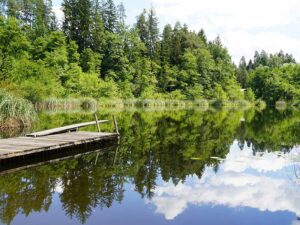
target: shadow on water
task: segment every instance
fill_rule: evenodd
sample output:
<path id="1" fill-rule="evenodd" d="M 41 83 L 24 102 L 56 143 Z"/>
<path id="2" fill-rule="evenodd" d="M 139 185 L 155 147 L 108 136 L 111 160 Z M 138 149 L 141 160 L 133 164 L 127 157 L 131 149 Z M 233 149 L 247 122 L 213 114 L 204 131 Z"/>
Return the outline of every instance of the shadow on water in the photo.
<path id="1" fill-rule="evenodd" d="M 71 154 L 52 158 L 46 158 L 41 162 L 34 161 L 21 165 L 16 165 L 12 168 L 4 168 L 0 180 L 0 218 L 3 224 L 11 224 L 15 217 L 20 214 L 29 215 L 34 212 L 47 212 L 52 204 L 54 194 L 58 193 L 62 208 L 66 216 L 84 223 L 91 217 L 95 208 L 109 208 L 116 202 L 122 203 L 127 184 L 133 185 L 135 191 L 143 198 L 152 199 L 159 177 L 165 182 L 182 183 L 190 176 L 202 177 L 205 168 L 210 167 L 217 173 L 222 162 L 218 159 L 225 159 L 233 142 L 237 141 L 241 150 L 246 146 L 251 146 L 253 155 L 258 155 L 263 152 L 281 151 L 284 155 L 300 142 L 300 113 L 292 111 L 279 112 L 267 110 L 263 112 L 249 111 L 211 111 L 183 110 L 181 111 L 159 111 L 155 112 L 135 111 L 128 111 L 114 112 L 118 119 L 119 127 L 122 138 L 120 146 L 101 149 L 80 149 L 69 152 Z M 94 119 L 92 114 L 77 115 L 60 114 L 56 115 L 40 114 L 40 121 L 34 129 L 41 130 Z M 111 117 L 112 112 L 98 112 L 98 119 Z M 113 129 L 112 125 L 108 124 L 103 127 L 108 131 Z M 91 130 L 97 130 L 93 126 Z"/>

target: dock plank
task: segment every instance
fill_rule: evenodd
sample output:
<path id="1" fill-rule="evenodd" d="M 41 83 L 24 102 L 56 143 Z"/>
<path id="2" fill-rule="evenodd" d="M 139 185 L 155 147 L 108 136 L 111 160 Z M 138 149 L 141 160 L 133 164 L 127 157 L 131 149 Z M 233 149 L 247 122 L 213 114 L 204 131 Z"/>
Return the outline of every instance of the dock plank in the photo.
<path id="1" fill-rule="evenodd" d="M 109 121 L 107 120 L 98 120 L 100 121 L 95 121 L 82 123 L 65 126 L 57 128 L 50 129 L 38 132 L 36 132 L 29 134 L 25 135 L 28 137 L 37 137 L 46 136 L 54 134 L 56 134 L 69 131 L 70 130 L 72 130 L 84 127 L 92 125 L 96 125 L 100 123 L 105 123 Z"/>
<path id="2" fill-rule="evenodd" d="M 102 132 L 98 133 L 94 132 L 86 132 L 72 132 L 66 133 L 54 134 L 46 136 L 28 137 L 30 136 L 5 139 L 0 139 L 0 160 L 25 155 L 46 151 L 68 147 L 76 146 L 81 144 L 90 143 L 106 139 L 118 138 L 120 134 L 114 133 L 110 133 Z"/>

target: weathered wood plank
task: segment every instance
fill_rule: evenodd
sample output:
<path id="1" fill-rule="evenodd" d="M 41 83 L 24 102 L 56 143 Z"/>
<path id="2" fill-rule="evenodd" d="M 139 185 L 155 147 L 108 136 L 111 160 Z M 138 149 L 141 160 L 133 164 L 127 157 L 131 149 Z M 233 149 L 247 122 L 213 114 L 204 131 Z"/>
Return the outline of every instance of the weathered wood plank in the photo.
<path id="1" fill-rule="evenodd" d="M 26 146 L 26 148 L 33 147 L 46 147 L 62 143 L 64 143 L 65 142 L 61 142 L 53 141 L 45 142 L 45 140 L 41 141 L 37 141 L 39 142 L 35 141 L 34 142 L 26 141 L 18 141 L 20 142 L 15 141 L 11 143 L 2 143 L 0 144 L 1 148 L 3 146 L 8 146 L 6 145 L 13 146 Z"/>
<path id="2" fill-rule="evenodd" d="M 95 138 L 104 137 L 102 138 L 108 137 L 113 135 L 115 134 L 105 133 L 85 133 L 80 132 L 76 133 L 71 133 L 56 135 L 47 136 L 39 137 L 35 138 L 35 140 L 40 141 L 50 142 L 54 142 L 57 141 L 58 143 L 61 142 L 65 142 L 80 141 L 87 140 Z"/>
<path id="3" fill-rule="evenodd" d="M 94 142 L 106 139 L 118 138 L 120 136 L 115 133 L 109 133 L 101 132 L 103 133 L 87 132 L 78 132 L 74 133 L 73 132 L 69 133 L 55 134 L 49 136 L 33 137 L 22 137 L 6 139 L 0 139 L 0 160 L 20 156 L 47 151 L 69 147 L 76 146 L 82 144 Z"/>
<path id="4" fill-rule="evenodd" d="M 69 131 L 72 130 L 92 125 L 96 125 L 96 124 L 108 122 L 108 120 L 102 120 L 98 121 L 95 121 L 82 123 L 71 125 L 66 126 L 57 128 L 50 129 L 38 132 L 36 132 L 29 134 L 25 135 L 28 137 L 38 137 L 50 135 L 56 134 Z"/>
<path id="5" fill-rule="evenodd" d="M 3 148 L 0 149 L 1 153 L 0 155 L 2 155 L 15 152 L 15 150 L 1 149 Z"/>

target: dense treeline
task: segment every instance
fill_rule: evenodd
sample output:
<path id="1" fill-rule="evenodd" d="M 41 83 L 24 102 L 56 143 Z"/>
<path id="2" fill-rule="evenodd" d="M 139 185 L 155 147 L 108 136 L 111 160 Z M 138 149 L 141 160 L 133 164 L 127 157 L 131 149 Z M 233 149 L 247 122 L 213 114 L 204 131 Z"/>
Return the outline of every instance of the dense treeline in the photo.
<path id="1" fill-rule="evenodd" d="M 273 105 L 276 101 L 283 100 L 298 103 L 300 98 L 299 85 L 299 67 L 292 55 L 281 52 L 274 54 L 269 54 L 264 51 L 255 52 L 254 58 L 247 62 L 244 56 L 236 68 L 233 63 L 228 51 L 222 44 L 219 37 L 212 41 L 207 40 L 204 30 L 197 32 L 189 30 L 186 24 L 182 25 L 178 22 L 173 26 L 167 24 L 160 32 L 158 19 L 153 8 L 141 12 L 133 26 L 129 26 L 125 23 L 126 13 L 123 4 L 116 5 L 113 0 L 63 0 L 62 7 L 64 16 L 62 21 L 58 21 L 53 12 L 51 0 L 0 0 L 0 87 L 35 102 L 52 97 L 62 98 L 84 96 L 82 97 L 133 99 L 131 98 L 150 99 L 217 99 L 222 101 L 246 99 L 252 101 L 256 98 L 262 99 Z M 241 88 L 247 89 L 243 94 Z"/>
<path id="2" fill-rule="evenodd" d="M 279 101 L 283 101 L 292 102 L 295 104 L 299 104 L 300 96 L 300 79 L 299 81 L 300 73 L 300 66 L 296 62 L 292 55 L 286 54 L 282 51 L 278 53 L 274 54 L 268 54 L 264 51 L 261 51 L 261 53 L 255 52 L 254 58 L 247 63 L 245 58 L 243 57 L 240 62 L 239 66 L 237 70 L 237 77 L 242 87 L 253 90 L 257 98 L 261 98 L 269 104 L 273 104 Z"/>
<path id="3" fill-rule="evenodd" d="M 0 72 L 1 82 L 0 87 L 16 93 L 32 101 L 37 101 L 50 97 L 87 96 L 98 98 L 171 98 L 184 99 L 217 98 L 235 100 L 244 98 L 236 79 L 235 70 L 230 56 L 218 37 L 213 41 L 208 41 L 203 30 L 198 32 L 190 31 L 187 25 L 182 25 L 178 22 L 174 27 L 166 25 L 161 33 L 158 26 L 159 22 L 153 8 L 143 11 L 137 18 L 136 24 L 131 27 L 125 24 L 126 13 L 123 4 L 117 5 L 111 0 L 100 1 L 96 0 L 64 0 L 62 4 L 64 18 L 59 26 L 52 9 L 51 0 L 46 1 L 38 0 L 1 0 L 0 35 Z"/>

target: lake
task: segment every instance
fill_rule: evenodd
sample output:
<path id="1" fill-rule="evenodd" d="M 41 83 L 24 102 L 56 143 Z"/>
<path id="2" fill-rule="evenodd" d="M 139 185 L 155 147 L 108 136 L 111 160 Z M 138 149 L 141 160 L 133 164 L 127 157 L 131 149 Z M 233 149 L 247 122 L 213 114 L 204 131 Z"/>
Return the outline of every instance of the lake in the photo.
<path id="1" fill-rule="evenodd" d="M 0 223 L 5 224 L 35 225 L 44 224 L 136 225 L 171 224 L 239 225 L 243 224 L 256 225 L 261 224 L 300 225 L 300 141 L 300 111 L 279 111 L 268 109 L 261 112 L 256 111 L 214 110 L 203 111 L 199 109 L 175 110 L 161 110 L 147 109 L 143 110 L 127 109 L 123 110 L 102 110 L 97 113 L 99 119 L 110 119 L 112 114 L 116 115 L 122 139 L 119 146 L 110 146 L 103 149 L 95 149 L 51 162 L 46 161 L 32 167 L 9 170 L 2 169 L 0 180 Z M 39 120 L 31 130 L 40 130 L 93 120 L 93 114 L 88 112 L 65 113 L 53 112 L 44 112 L 39 114 Z M 30 131 L 2 131 L 1 137 L 16 136 Z M 113 124 L 102 125 L 102 130 L 113 131 Z M 85 129 L 96 131 L 96 126 Z"/>

